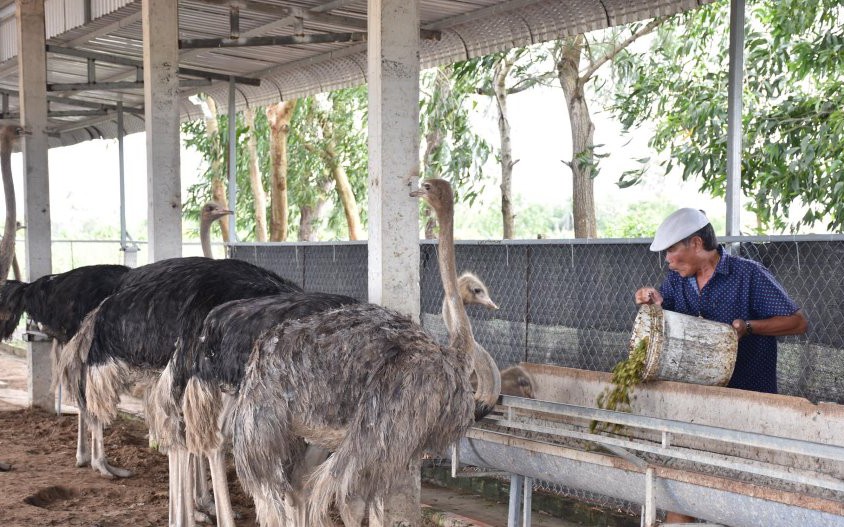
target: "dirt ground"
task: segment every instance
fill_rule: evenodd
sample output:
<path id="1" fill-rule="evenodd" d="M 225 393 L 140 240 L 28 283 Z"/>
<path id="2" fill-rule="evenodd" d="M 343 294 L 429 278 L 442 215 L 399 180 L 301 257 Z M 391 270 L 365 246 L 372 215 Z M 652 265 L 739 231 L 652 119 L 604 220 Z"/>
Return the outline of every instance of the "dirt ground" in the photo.
<path id="1" fill-rule="evenodd" d="M 0 461 L 12 464 L 12 471 L 0 472 L 0 525 L 5 527 L 22 526 L 74 526 L 97 527 L 128 526 L 139 527 L 167 525 L 168 507 L 167 457 L 147 447 L 147 431 L 141 420 L 125 418 L 119 420 L 106 430 L 106 449 L 113 464 L 133 470 L 136 475 L 122 480 L 107 480 L 88 467 L 80 468 L 75 467 L 76 416 L 68 415 L 60 417 L 40 410 L 23 410 L 0 402 Z M 230 476 L 232 498 L 235 510 L 244 516 L 237 525 L 247 527 L 256 526 L 251 501 L 241 490 L 232 472 Z"/>
<path id="2" fill-rule="evenodd" d="M 96 527 L 143 527 L 168 525 L 168 506 L 167 457 L 148 448 L 147 430 L 141 418 L 122 417 L 105 430 L 105 444 L 109 459 L 114 465 L 132 470 L 136 475 L 122 480 L 105 479 L 89 467 L 77 468 L 75 462 L 77 415 L 57 415 L 40 410 L 21 409 L 28 405 L 26 363 L 23 358 L 5 353 L 0 347 L 0 462 L 12 464 L 11 472 L 0 471 L 0 527 L 71 526 Z M 486 500 L 474 494 L 423 485 L 422 494 L 423 502 L 431 506 L 422 525 L 428 527 L 439 524 L 502 527 L 507 526 L 507 504 Z M 237 523 L 238 527 L 256 526 L 252 501 L 241 489 L 233 469 L 229 468 L 229 482 L 234 508 L 242 517 Z M 536 513 L 533 519 L 534 527 L 574 527 L 572 523 Z M 124 400 L 122 409 L 138 412 L 138 401 Z M 453 515 L 443 520 L 431 519 L 438 511 Z M 465 516 L 465 521 L 454 522 L 454 514 Z"/>

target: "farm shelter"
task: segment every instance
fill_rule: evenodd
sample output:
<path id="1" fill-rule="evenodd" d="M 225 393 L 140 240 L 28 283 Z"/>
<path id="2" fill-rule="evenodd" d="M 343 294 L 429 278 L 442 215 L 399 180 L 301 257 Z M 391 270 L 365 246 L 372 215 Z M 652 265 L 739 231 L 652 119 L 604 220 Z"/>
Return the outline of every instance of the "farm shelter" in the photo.
<path id="1" fill-rule="evenodd" d="M 370 200 L 369 211 L 369 300 L 418 315 L 419 298 L 414 292 L 420 276 L 414 263 L 418 258 L 416 202 L 405 196 L 416 180 L 418 143 L 418 69 L 591 30 L 691 9 L 702 3 L 695 0 L 628 0 L 376 1 L 349 0 L 286 2 L 204 0 L 192 2 L 103 0 L 0 1 L 0 91 L 3 119 L 20 120 L 26 132 L 21 142 L 26 169 L 23 201 L 27 228 L 26 260 L 31 279 L 50 273 L 50 216 L 46 148 L 144 130 L 147 138 L 147 152 L 150 261 L 181 255 L 179 163 L 179 121 L 199 117 L 199 111 L 187 98 L 200 91 L 210 94 L 228 111 L 367 82 L 369 87 Z M 31 353 L 33 402 L 44 407 L 52 406 L 46 352 Z"/>
<path id="2" fill-rule="evenodd" d="M 370 85 L 370 242 L 364 253 L 366 298 L 411 313 L 419 313 L 420 305 L 416 284 L 420 282 L 416 203 L 404 197 L 415 182 L 417 147 L 417 77 L 420 68 L 696 7 L 701 2 L 639 1 L 432 1 L 228 2 L 213 0 L 193 2 L 103 2 L 83 1 L 7 3 L 0 8 L 0 84 L 3 118 L 20 119 L 27 133 L 21 142 L 27 169 L 24 196 L 27 226 L 27 264 L 32 279 L 50 272 L 48 181 L 45 156 L 48 147 L 143 130 L 147 132 L 151 259 L 179 256 L 181 241 L 178 174 L 178 122 L 200 115 L 187 98 L 198 91 L 210 93 L 229 111 L 365 82 Z M 31 343 L 31 399 L 42 406 L 52 406 L 45 343 Z M 574 338 L 598 348 L 605 344 L 578 335 Z M 257 255 L 261 247 L 245 247 Z M 335 276 L 327 269 L 311 271 Z M 338 250 L 316 246 L 315 251 Z M 591 370 L 588 362 L 575 364 Z M 736 114 L 736 97 L 730 114 Z"/>

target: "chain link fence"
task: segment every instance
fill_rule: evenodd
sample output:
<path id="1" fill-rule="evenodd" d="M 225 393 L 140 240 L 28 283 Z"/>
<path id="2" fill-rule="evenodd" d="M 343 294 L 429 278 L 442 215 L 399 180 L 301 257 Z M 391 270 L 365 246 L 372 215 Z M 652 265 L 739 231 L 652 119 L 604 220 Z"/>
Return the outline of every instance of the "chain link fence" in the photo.
<path id="1" fill-rule="evenodd" d="M 490 352 L 502 368 L 521 361 L 550 364 L 606 372 L 626 356 L 626 348 L 637 309 L 633 302 L 633 291 L 644 285 L 659 285 L 667 270 L 661 255 L 648 251 L 649 240 L 575 240 L 566 242 L 539 240 L 496 242 L 458 242 L 456 252 L 458 272 L 471 271 L 478 275 L 487 285 L 500 310 L 492 311 L 474 305 L 468 308 L 476 339 Z M 739 255 L 761 262 L 777 277 L 810 320 L 810 331 L 804 336 L 779 339 L 778 378 L 780 393 L 805 397 L 812 401 L 844 402 L 844 288 L 835 271 L 844 267 L 844 236 L 829 235 L 723 239 Z M 256 263 L 295 281 L 308 290 L 345 294 L 366 301 L 367 292 L 367 252 L 365 242 L 322 244 L 240 244 L 231 246 L 231 256 Z M 421 243 L 421 324 L 443 340 L 445 332 L 440 316 L 443 297 L 434 242 Z"/>
<path id="2" fill-rule="evenodd" d="M 626 358 L 628 341 L 637 310 L 632 298 L 637 287 L 660 284 L 668 269 L 661 255 L 648 251 L 650 240 L 576 240 L 564 242 L 539 240 L 496 242 L 457 242 L 456 255 L 458 272 L 472 271 L 484 281 L 500 310 L 492 311 L 474 305 L 467 308 L 476 339 L 496 360 L 500 368 L 523 361 L 609 372 L 617 362 Z M 780 393 L 805 397 L 813 401 L 844 402 L 844 289 L 836 271 L 844 267 L 844 236 L 796 237 L 724 238 L 727 247 L 741 256 L 761 262 L 774 274 L 811 321 L 806 336 L 780 338 L 778 360 L 778 382 Z M 232 245 L 231 256 L 251 261 L 296 281 L 307 290 L 345 294 L 366 301 L 367 291 L 367 244 L 351 242 L 330 244 L 296 244 Z M 421 323 L 444 343 L 447 335 L 441 318 L 443 294 L 436 255 L 437 244 L 425 241 L 420 247 Z M 534 481 L 534 489 L 632 515 L 640 514 L 640 505 L 545 481 Z"/>

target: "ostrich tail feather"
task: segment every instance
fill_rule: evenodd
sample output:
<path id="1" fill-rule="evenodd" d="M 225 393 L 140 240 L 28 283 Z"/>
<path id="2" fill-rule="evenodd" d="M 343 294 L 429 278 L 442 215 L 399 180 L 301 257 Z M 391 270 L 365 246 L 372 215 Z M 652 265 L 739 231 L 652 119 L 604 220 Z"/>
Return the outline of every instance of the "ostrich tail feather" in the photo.
<path id="1" fill-rule="evenodd" d="M 220 446 L 221 440 L 219 426 L 220 416 L 222 409 L 222 398 L 218 389 L 216 389 L 194 377 L 188 381 L 183 398 L 182 407 L 185 424 L 185 437 L 188 450 L 193 453 L 202 454 L 210 452 Z"/>
<path id="2" fill-rule="evenodd" d="M 72 339 L 62 347 L 56 357 L 56 362 L 53 372 L 52 387 L 54 391 L 59 384 L 63 385 L 69 398 L 80 410 L 85 411 L 87 406 L 85 394 L 86 388 L 86 378 L 87 370 L 85 365 L 92 342 L 94 333 L 94 326 L 97 310 L 93 310 L 84 319 L 79 329 Z"/>

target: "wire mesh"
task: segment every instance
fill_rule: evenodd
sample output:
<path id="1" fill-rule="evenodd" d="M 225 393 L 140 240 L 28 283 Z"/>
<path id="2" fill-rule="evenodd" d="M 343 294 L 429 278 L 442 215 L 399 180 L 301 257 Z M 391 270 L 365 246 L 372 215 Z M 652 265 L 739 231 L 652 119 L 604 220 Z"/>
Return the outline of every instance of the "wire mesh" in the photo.
<path id="1" fill-rule="evenodd" d="M 628 341 L 637 310 L 632 298 L 636 289 L 645 285 L 659 286 L 667 270 L 661 255 L 650 252 L 646 241 L 542 242 L 457 242 L 456 253 L 458 273 L 471 270 L 487 284 L 492 298 L 501 308 L 494 312 L 473 305 L 467 308 L 476 340 L 496 359 L 500 369 L 522 360 L 606 372 L 626 356 Z M 810 400 L 844 403 L 844 290 L 836 271 L 844 266 L 844 237 L 829 237 L 821 241 L 794 238 L 732 239 L 739 255 L 763 263 L 774 275 L 809 318 L 810 328 L 806 336 L 779 338 L 778 379 L 780 393 L 805 397 Z M 286 245 L 232 246 L 232 257 L 243 258 L 293 278 L 286 271 L 294 262 L 305 289 L 347 294 L 365 301 L 367 292 L 367 245 L 338 243 L 330 245 Z M 444 343 L 445 331 L 441 318 L 443 295 L 434 243 L 423 242 L 420 253 L 421 323 Z M 639 505 L 549 482 L 535 481 L 536 489 L 630 514 L 639 514 Z"/>
<path id="2" fill-rule="evenodd" d="M 484 281 L 500 310 L 494 311 L 475 306 L 467 307 L 476 339 L 493 355 L 500 367 L 523 361 L 608 372 L 624 356 L 637 309 L 633 302 L 633 291 L 644 285 L 659 285 L 667 270 L 661 255 L 649 251 L 647 242 L 595 241 L 586 242 L 458 242 L 456 252 L 458 272 L 472 271 Z M 746 240 L 738 245 L 739 255 L 761 262 L 773 273 L 809 318 L 810 330 L 805 336 L 780 338 L 778 362 L 778 381 L 781 393 L 805 397 L 813 401 L 844 402 L 844 288 L 836 273 L 844 264 L 844 237 L 819 241 L 772 237 L 763 242 Z M 231 256 L 256 263 L 298 283 L 308 290 L 344 294 L 367 300 L 367 251 L 365 242 L 326 244 L 241 244 L 230 246 Z M 434 243 L 423 242 L 420 253 L 421 321 L 434 335 L 445 338 L 441 319 L 443 295 Z"/>

